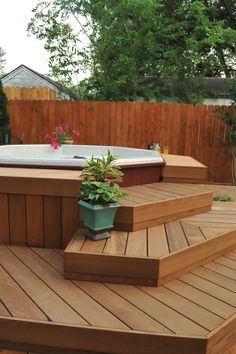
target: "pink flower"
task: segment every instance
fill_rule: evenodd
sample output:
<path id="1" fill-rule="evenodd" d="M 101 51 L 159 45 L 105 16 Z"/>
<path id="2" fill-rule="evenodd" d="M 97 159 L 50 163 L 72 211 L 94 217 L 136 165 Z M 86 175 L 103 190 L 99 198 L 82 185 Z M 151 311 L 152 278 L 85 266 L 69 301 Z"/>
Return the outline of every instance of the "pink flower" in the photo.
<path id="1" fill-rule="evenodd" d="M 51 146 L 53 149 L 57 149 L 60 146 L 65 143 L 66 138 L 68 138 L 79 137 L 80 133 L 78 129 L 72 129 L 67 123 L 64 127 L 62 126 L 57 126 L 53 131 L 51 135 L 46 133 L 45 140 L 49 141 Z"/>
<path id="2" fill-rule="evenodd" d="M 52 141 L 54 142 L 51 142 L 50 146 L 54 149 L 55 149 L 55 150 L 59 148 L 60 146 L 56 141 Z"/>
<path id="3" fill-rule="evenodd" d="M 62 126 L 58 126 L 55 128 L 55 132 L 58 133 L 62 133 L 63 131 L 63 127 Z"/>

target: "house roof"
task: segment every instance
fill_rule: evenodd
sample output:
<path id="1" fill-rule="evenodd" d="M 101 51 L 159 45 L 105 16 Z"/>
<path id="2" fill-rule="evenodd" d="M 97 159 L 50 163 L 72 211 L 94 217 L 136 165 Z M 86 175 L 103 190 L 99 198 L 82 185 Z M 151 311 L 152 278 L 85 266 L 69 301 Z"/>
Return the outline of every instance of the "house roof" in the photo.
<path id="1" fill-rule="evenodd" d="M 234 83 L 236 83 L 236 79 L 228 78 L 215 78 L 211 77 L 209 78 L 205 78 L 206 80 L 206 89 L 208 93 L 214 93 L 215 96 L 220 97 L 229 98 L 230 96 L 230 92 L 229 87 Z"/>
<path id="2" fill-rule="evenodd" d="M 1 81 L 2 79 L 3 86 L 17 86 L 19 87 L 32 86 L 32 82 L 26 82 L 27 80 L 24 81 L 24 77 L 22 77 L 22 75 L 16 79 L 17 75 L 20 72 L 27 72 L 34 76 L 31 77 L 36 79 L 37 78 L 38 78 L 40 82 L 39 86 L 42 86 L 44 82 L 49 86 L 52 88 L 57 89 L 61 89 L 62 85 L 61 84 L 30 68 L 23 64 L 21 64 L 21 65 L 14 69 L 10 72 L 2 76 Z M 15 82 L 14 80 L 15 77 Z"/>
<path id="3" fill-rule="evenodd" d="M 196 77 L 194 78 L 188 78 L 185 82 L 190 84 L 197 89 L 202 89 L 205 93 L 207 97 L 230 98 L 230 87 L 234 84 L 236 84 L 236 78 L 227 78 L 205 77 Z M 176 79 L 168 78 L 161 79 L 153 77 L 147 77 L 142 80 L 142 82 L 148 85 L 156 85 L 154 86 L 162 85 L 166 85 L 166 91 L 174 91 L 179 89 L 180 80 Z"/>

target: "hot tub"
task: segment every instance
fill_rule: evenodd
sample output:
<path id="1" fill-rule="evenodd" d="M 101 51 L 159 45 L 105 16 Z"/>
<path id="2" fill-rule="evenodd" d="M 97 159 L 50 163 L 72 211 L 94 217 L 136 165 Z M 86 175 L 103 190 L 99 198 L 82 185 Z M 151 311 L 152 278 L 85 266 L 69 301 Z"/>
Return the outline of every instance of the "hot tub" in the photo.
<path id="1" fill-rule="evenodd" d="M 122 185 L 126 186 L 158 182 L 161 180 L 162 173 L 162 169 L 165 163 L 161 155 L 157 152 L 150 150 L 139 149 L 111 146 L 75 145 L 62 145 L 60 149 L 54 150 L 48 145 L 44 144 L 38 145 L 6 145 L 0 147 L 0 167 L 19 167 L 53 169 L 70 169 L 81 170 L 86 164 L 86 160 L 93 156 L 97 157 L 106 156 L 108 149 L 110 150 L 113 155 L 118 156 L 118 160 L 114 163 L 120 166 L 125 175 L 124 176 Z"/>

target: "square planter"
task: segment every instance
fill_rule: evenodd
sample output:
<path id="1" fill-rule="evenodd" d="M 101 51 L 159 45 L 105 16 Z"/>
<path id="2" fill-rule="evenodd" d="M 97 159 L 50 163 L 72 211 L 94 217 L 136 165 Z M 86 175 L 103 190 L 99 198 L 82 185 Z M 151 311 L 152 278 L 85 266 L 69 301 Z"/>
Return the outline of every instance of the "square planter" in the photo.
<path id="1" fill-rule="evenodd" d="M 112 203 L 104 206 L 99 204 L 95 205 L 88 203 L 80 199 L 79 204 L 83 214 L 84 220 L 84 224 L 89 230 L 86 235 L 89 238 L 93 240 L 97 240 L 106 238 L 110 237 L 109 229 L 113 227 L 114 218 L 119 205 L 118 203 Z"/>

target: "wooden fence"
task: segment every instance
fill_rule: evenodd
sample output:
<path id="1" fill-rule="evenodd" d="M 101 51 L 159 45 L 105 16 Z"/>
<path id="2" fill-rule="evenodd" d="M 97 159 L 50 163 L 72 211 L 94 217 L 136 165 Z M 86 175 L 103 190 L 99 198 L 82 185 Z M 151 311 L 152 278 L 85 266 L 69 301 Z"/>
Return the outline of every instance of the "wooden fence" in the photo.
<path id="1" fill-rule="evenodd" d="M 209 167 L 209 181 L 228 183 L 232 181 L 231 174 L 231 165 L 229 156 L 225 153 L 224 144 L 225 126 L 223 122 L 216 118 L 216 106 L 177 104 L 114 102 L 53 101 L 10 101 L 9 106 L 14 143 L 18 143 L 23 139 L 25 144 L 34 143 L 44 143 L 44 136 L 58 125 L 67 123 L 80 130 L 79 144 L 125 146 L 137 148 L 146 148 L 151 141 L 159 141 L 162 146 L 168 145 L 170 154 L 187 155 L 192 156 Z"/>
<path id="2" fill-rule="evenodd" d="M 33 87 L 35 88 L 27 87 L 4 87 L 4 91 L 7 96 L 9 100 L 55 100 L 56 98 L 56 91 L 48 88 L 46 87 Z"/>

